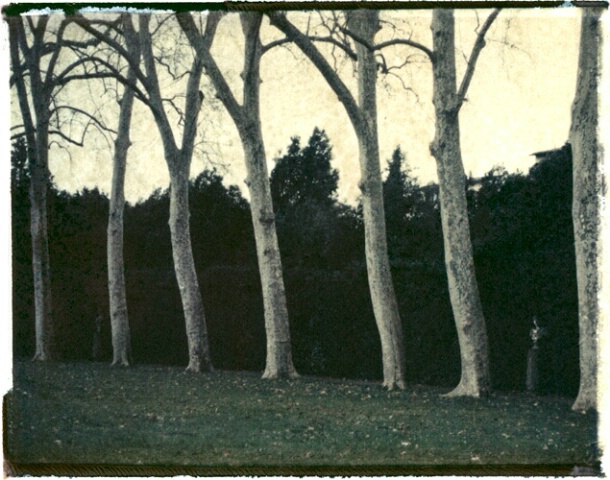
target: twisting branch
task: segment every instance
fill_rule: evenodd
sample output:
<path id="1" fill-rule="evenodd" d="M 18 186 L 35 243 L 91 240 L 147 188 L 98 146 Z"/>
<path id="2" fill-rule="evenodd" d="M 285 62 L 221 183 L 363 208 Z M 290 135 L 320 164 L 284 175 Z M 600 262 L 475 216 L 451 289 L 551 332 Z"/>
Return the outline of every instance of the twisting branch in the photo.
<path id="1" fill-rule="evenodd" d="M 373 50 L 380 50 L 390 46 L 397 45 L 403 45 L 410 46 L 419 50 L 425 53 L 432 63 L 436 62 L 434 52 L 425 46 L 419 43 L 409 39 L 392 39 L 378 44 L 373 47 Z"/>
<path id="2" fill-rule="evenodd" d="M 106 26 L 108 22 L 98 22 L 88 19 L 81 15 L 76 15 L 73 19 L 74 22 L 86 31 L 112 48 L 128 62 L 129 67 L 133 69 L 138 79 L 147 91 L 148 91 L 150 87 L 148 79 L 140 67 L 139 63 L 139 59 L 134 58 L 119 42 L 109 36 L 105 33 L 99 31 L 93 27 L 94 24 L 99 23 Z M 145 96 L 139 95 L 140 100 L 144 101 Z M 127 84 L 125 78 L 123 77 L 124 82 L 121 83 Z M 123 34 L 127 35 L 126 30 Z M 145 101 L 149 106 L 151 105 Z"/>
<path id="3" fill-rule="evenodd" d="M 116 134 L 117 132 L 109 127 L 108 127 L 102 122 L 91 114 L 77 107 L 70 106 L 66 105 L 60 105 L 52 109 L 50 113 L 52 115 L 59 112 L 61 110 L 69 110 L 70 112 L 82 115 L 88 118 L 92 122 L 96 124 L 99 128 L 108 132 Z"/>
<path id="4" fill-rule="evenodd" d="M 175 104 L 174 99 L 177 97 L 175 96 L 171 98 L 163 98 L 162 101 L 169 104 L 179 117 L 178 121 L 178 125 L 184 125 L 184 112 Z"/>
<path id="5" fill-rule="evenodd" d="M 52 130 L 50 129 L 48 133 L 51 135 L 56 135 L 67 141 L 67 142 L 80 147 L 84 147 L 84 142 L 82 138 L 80 141 L 76 140 L 69 136 L 65 134 L 59 130 Z M 87 128 L 84 129 L 83 137 L 86 132 Z"/>
<path id="6" fill-rule="evenodd" d="M 207 19 L 205 30 L 203 37 L 199 32 L 191 15 L 189 14 L 177 14 L 177 20 L 190 43 L 202 60 L 207 74 L 211 78 L 218 93 L 218 97 L 223 99 L 224 104 L 232 118 L 242 118 L 242 106 L 239 104 L 209 50 L 214 39 L 217 26 L 222 16 L 222 12 L 210 12 Z"/>
<path id="7" fill-rule="evenodd" d="M 380 44 L 373 45 L 368 42 L 344 27 L 340 27 L 343 32 L 357 42 L 364 46 L 370 51 L 377 51 L 393 45 L 406 45 L 420 50 L 426 54 L 433 63 L 434 61 L 434 53 L 430 49 L 419 43 L 409 39 L 394 39 L 379 43 Z"/>
<path id="8" fill-rule="evenodd" d="M 332 37 L 312 36 L 308 36 L 312 41 L 322 43 L 328 43 L 343 50 L 353 61 L 357 60 L 356 53 L 352 50 L 346 45 Z M 292 43 L 292 40 L 288 38 L 281 38 L 283 39 L 274 40 L 263 46 L 262 51 L 263 54 L 275 47 L 283 45 L 287 43 Z"/>
<path id="9" fill-rule="evenodd" d="M 311 40 L 298 29 L 287 19 L 285 13 L 277 11 L 271 11 L 266 13 L 270 20 L 271 24 L 279 29 L 298 46 L 303 52 L 318 69 L 334 92 L 341 100 L 344 104 L 348 115 L 357 131 L 361 128 L 364 121 L 357 103 L 350 91 L 320 52 Z"/>
<path id="10" fill-rule="evenodd" d="M 457 108 L 460 108 L 464 101 L 473 76 L 478 58 L 485 45 L 485 35 L 499 14 L 501 10 L 498 8 L 493 10 L 491 14 L 487 18 L 480 31 L 479 31 L 469 59 L 466 71 L 457 94 Z"/>

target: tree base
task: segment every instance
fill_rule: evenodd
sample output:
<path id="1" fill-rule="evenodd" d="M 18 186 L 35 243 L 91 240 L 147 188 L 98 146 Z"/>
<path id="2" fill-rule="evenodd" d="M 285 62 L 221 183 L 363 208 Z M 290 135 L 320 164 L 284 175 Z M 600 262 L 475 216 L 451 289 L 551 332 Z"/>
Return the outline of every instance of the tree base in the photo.
<path id="1" fill-rule="evenodd" d="M 596 400 L 595 395 L 582 394 L 580 392 L 571 408 L 574 411 L 580 413 L 585 414 L 589 412 L 597 410 Z"/>
<path id="2" fill-rule="evenodd" d="M 191 360 L 185 370 L 186 372 L 199 373 L 211 373 L 215 371 L 210 361 L 204 362 L 198 359 L 196 360 Z"/>
<path id="3" fill-rule="evenodd" d="M 114 360 L 111 364 L 112 367 L 128 367 L 130 366 L 130 362 L 126 360 L 122 359 L 123 360 Z"/>
<path id="4" fill-rule="evenodd" d="M 301 376 L 293 369 L 289 371 L 275 371 L 265 370 L 262 376 L 262 379 L 274 380 L 279 379 L 296 379 Z"/>
<path id="5" fill-rule="evenodd" d="M 49 356 L 45 353 L 36 353 L 32 359 L 32 361 L 48 361 L 50 360 Z"/>
<path id="6" fill-rule="evenodd" d="M 390 391 L 395 390 L 393 389 L 405 390 L 406 386 L 405 382 L 402 380 L 387 380 L 383 382 L 382 387 Z"/>
<path id="7" fill-rule="evenodd" d="M 467 387 L 461 382 L 455 389 L 445 394 L 442 394 L 441 397 L 445 398 L 464 397 L 468 397 L 478 399 L 487 396 L 488 392 L 486 391 L 481 391 L 481 389 L 474 386 Z"/>

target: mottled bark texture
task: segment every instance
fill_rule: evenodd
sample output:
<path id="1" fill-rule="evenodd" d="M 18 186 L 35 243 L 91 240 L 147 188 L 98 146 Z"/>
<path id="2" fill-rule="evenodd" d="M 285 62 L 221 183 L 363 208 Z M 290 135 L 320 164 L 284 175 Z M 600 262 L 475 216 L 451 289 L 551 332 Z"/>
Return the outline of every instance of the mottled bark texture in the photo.
<path id="1" fill-rule="evenodd" d="M 44 38 L 48 16 L 39 18 L 32 45 L 28 46 L 22 17 L 7 17 L 9 28 L 11 61 L 27 143 L 28 164 L 30 173 L 30 185 L 29 189 L 31 222 L 30 227 L 31 235 L 35 322 L 35 351 L 34 360 L 50 360 L 52 356 L 53 326 L 50 261 L 48 239 L 47 214 L 47 191 L 49 182 L 48 157 L 48 143 L 50 112 L 49 107 L 52 89 L 44 80 L 40 65 L 44 47 Z M 25 70 L 28 70 L 30 92 L 33 101 L 34 117 L 30 110 L 25 82 Z M 25 65 L 21 65 L 19 50 L 20 46 L 28 52 L 23 54 Z M 45 78 L 49 79 L 48 73 Z"/>
<path id="2" fill-rule="evenodd" d="M 358 135 L 361 176 L 360 182 L 365 228 L 365 248 L 369 288 L 375 317 L 381 341 L 384 378 L 383 385 L 389 389 L 405 387 L 404 380 L 405 356 L 402 326 L 392 280 L 389 264 L 378 139 L 376 90 L 377 84 L 377 64 L 374 53 L 360 43 L 356 43 L 358 78 L 359 104 L 363 121 Z M 379 28 L 379 12 L 375 10 L 354 10 L 347 13 L 348 28 L 356 35 L 370 45 L 374 44 L 374 38 Z"/>
<path id="3" fill-rule="evenodd" d="M 600 213 L 603 184 L 601 165 L 603 153 L 599 138 L 600 132 L 598 104 L 598 93 L 601 70 L 601 59 L 602 27 L 601 22 L 602 8 L 584 7 L 582 13 L 580 48 L 576 93 L 572 108 L 572 120 L 569 138 L 572 150 L 573 164 L 573 200 L 572 211 L 574 230 L 579 313 L 580 381 L 579 391 L 572 409 L 576 411 L 585 411 L 597 409 L 598 345 L 598 324 L 600 312 L 600 294 L 601 272 L 599 263 L 601 246 L 600 227 Z"/>
<path id="4" fill-rule="evenodd" d="M 191 244 L 189 203 L 188 199 L 190 162 L 183 161 L 181 165 L 170 168 L 170 212 L 169 223 L 171 235 L 172 250 L 176 276 L 181 297 L 185 319 L 189 353 L 189 362 L 187 370 L 197 372 L 204 370 L 209 371 L 212 367 L 209 351 L 207 329 L 205 320 L 203 303 L 195 267 Z"/>
<path id="5" fill-rule="evenodd" d="M 185 104 L 184 123 L 181 148 L 176 145 L 172 128 L 164 109 L 152 46 L 152 39 L 149 30 L 149 16 L 140 14 L 140 46 L 146 72 L 146 88 L 148 92 L 150 105 L 162 138 L 164 153 L 170 176 L 170 211 L 169 222 L 174 265 L 184 313 L 189 353 L 188 372 L 212 371 L 207 330 L 201 293 L 195 268 L 190 235 L 190 217 L 188 195 L 190 170 L 197 127 L 197 119 L 201 106 L 199 90 L 203 66 L 200 58 L 196 56 L 193 61 L 188 78 Z"/>
<path id="6" fill-rule="evenodd" d="M 113 161 L 113 168 L 107 236 L 108 283 L 113 356 L 112 365 L 128 366 L 131 361 L 131 352 L 130 331 L 126 295 L 123 248 L 123 232 L 124 224 L 123 219 L 125 200 L 124 189 L 127 153 L 130 146 L 130 132 L 134 95 L 133 89 L 126 88 L 120 103 L 119 122 Z M 137 42 L 130 42 L 128 47 L 135 58 L 139 58 L 139 47 Z M 128 81 L 135 84 L 137 80 L 134 69 L 130 68 L 128 75 Z M 128 21 L 127 14 L 122 14 L 122 20 L 123 24 Z"/>
<path id="7" fill-rule="evenodd" d="M 476 280 L 467 208 L 465 174 L 461 156 L 459 118 L 459 110 L 463 99 L 457 94 L 454 35 L 454 15 L 452 10 L 435 9 L 433 13 L 432 28 L 434 50 L 433 73 L 433 101 L 436 117 L 435 137 L 429 149 L 437 162 L 445 259 L 451 303 L 459 340 L 461 364 L 461 379 L 459 385 L 447 396 L 464 396 L 479 397 L 486 394 L 490 388 L 489 362 L 487 334 Z"/>
<path id="8" fill-rule="evenodd" d="M 251 12 L 239 14 L 245 38 L 244 70 L 242 74 L 244 102 L 242 119 L 237 124 L 244 150 L 248 175 L 247 182 L 251 199 L 251 207 L 260 275 L 263 293 L 267 347 L 266 364 L 263 378 L 296 377 L 297 373 L 293 365 L 290 332 L 281 258 L 277 237 L 264 144 L 261 130 L 260 111 L 260 62 L 262 54 L 262 47 L 259 37 L 262 14 Z"/>
<path id="9" fill-rule="evenodd" d="M 366 247 L 367 270 L 374 313 L 382 345 L 382 354 L 384 377 L 383 385 L 389 389 L 404 388 L 404 347 L 401 321 L 399 317 L 388 261 L 377 130 L 376 89 L 376 63 L 373 52 L 369 49 L 379 28 L 378 12 L 371 10 L 351 11 L 347 14 L 349 29 L 363 42 L 357 42 L 359 102 L 356 101 L 349 90 L 310 39 L 289 22 L 284 14 L 277 12 L 268 13 L 271 23 L 283 32 L 289 39 L 295 43 L 317 68 L 344 106 L 358 138 L 360 150 L 361 188 L 363 195 Z"/>
<path id="10" fill-rule="evenodd" d="M 254 12 L 241 13 L 240 18 L 245 38 L 244 67 L 241 77 L 243 81 L 243 105 L 239 104 L 210 52 L 210 48 L 215 32 L 216 26 L 221 18 L 220 14 L 214 12 L 209 15 L 204 35 L 200 36 L 191 16 L 179 15 L 179 21 L 191 44 L 202 58 L 208 75 L 217 91 L 217 95 L 231 116 L 238 130 L 244 151 L 247 170 L 246 183 L 250 192 L 252 217 L 263 298 L 267 347 L 266 366 L 262 377 L 268 379 L 283 378 L 293 378 L 298 376 L 293 364 L 290 332 L 281 258 L 278 244 L 265 151 L 261 128 L 259 99 L 260 95 L 260 63 L 263 50 L 259 37 L 262 15 Z"/>

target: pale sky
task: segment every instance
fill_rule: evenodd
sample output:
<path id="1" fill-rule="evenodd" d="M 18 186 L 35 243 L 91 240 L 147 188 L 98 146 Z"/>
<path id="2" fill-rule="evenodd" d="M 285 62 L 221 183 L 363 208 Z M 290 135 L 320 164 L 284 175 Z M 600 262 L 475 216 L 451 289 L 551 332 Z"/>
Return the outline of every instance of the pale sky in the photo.
<path id="1" fill-rule="evenodd" d="M 496 165 L 502 165 L 509 171 L 527 171 L 533 161 L 531 153 L 562 146 L 568 135 L 571 105 L 575 90 L 580 18 L 576 8 L 512 10 L 503 11 L 489 32 L 487 45 L 481 54 L 468 96 L 460 115 L 463 158 L 466 172 L 479 177 Z M 343 106 L 315 69 L 296 47 L 272 49 L 262 59 L 261 113 L 269 170 L 273 168 L 273 159 L 289 145 L 291 136 L 299 135 L 305 143 L 316 126 L 326 131 L 334 148 L 334 166 L 340 173 L 339 200 L 353 202 L 358 194 L 357 185 L 359 178 L 357 140 Z M 428 150 L 434 131 L 431 71 L 426 59 L 419 55 L 416 63 L 403 68 L 398 74 L 411 91 L 406 91 L 397 79 L 380 77 L 378 84 L 378 119 L 382 169 L 398 144 L 406 154 L 409 166 L 423 184 L 436 180 L 436 165 Z M 219 166 L 227 184 L 237 184 L 246 195 L 243 151 L 233 123 L 217 101 L 213 111 L 207 101 L 200 115 L 200 139 L 204 139 L 193 160 L 192 174 L 196 176 L 205 166 Z M 132 202 L 151 193 L 155 188 L 168 186 L 169 179 L 156 127 L 147 108 L 140 104 L 135 111 L 126 182 L 127 199 Z M 97 186 L 108 193 L 110 185 L 112 152 L 107 143 L 92 135 L 85 149 L 51 147 L 50 167 L 58 187 L 72 191 Z M 236 95 L 240 99 L 243 37 L 237 15 L 228 15 L 221 22 L 213 50 Z M 430 11 L 383 11 L 380 17 L 398 27 L 397 37 L 412 33 L 413 38 L 431 48 Z M 465 64 L 462 51 L 470 53 L 478 16 L 481 23 L 490 10 L 456 12 L 456 35 L 458 69 L 460 78 Z M 407 47 L 392 47 L 383 51 L 388 64 L 402 63 L 406 56 L 417 52 Z M 343 60 L 338 70 L 356 97 L 355 80 L 351 63 Z M 281 34 L 264 19 L 262 35 L 265 42 Z M 79 86 L 80 100 L 89 104 L 101 101 Z M 291 12 L 288 17 L 298 23 L 303 21 L 305 13 Z M 378 35 L 377 40 L 387 39 L 391 32 L 386 26 Z M 117 123 L 113 115 L 105 115 L 110 125 Z"/>

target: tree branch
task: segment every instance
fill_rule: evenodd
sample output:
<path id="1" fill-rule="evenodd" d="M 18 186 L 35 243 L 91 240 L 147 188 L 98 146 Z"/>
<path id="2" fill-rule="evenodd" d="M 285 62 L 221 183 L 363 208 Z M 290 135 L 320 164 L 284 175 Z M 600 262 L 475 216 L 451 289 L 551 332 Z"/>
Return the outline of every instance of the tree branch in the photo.
<path id="1" fill-rule="evenodd" d="M 100 129 L 116 134 L 116 131 L 108 127 L 102 122 L 91 114 L 77 107 L 65 105 L 62 106 L 58 106 L 51 111 L 49 115 L 52 115 L 60 110 L 68 110 L 74 113 L 80 114 L 86 117 L 93 122 L 97 124 Z"/>
<path id="2" fill-rule="evenodd" d="M 167 159 L 171 161 L 178 160 L 168 156 L 169 151 L 177 151 L 177 147 L 173 131 L 163 107 L 162 99 L 152 46 L 152 40 L 149 28 L 149 24 L 150 16 L 142 14 L 139 18 L 139 41 L 147 79 L 147 89 L 150 99 L 150 107 L 158 125 L 165 146 Z M 128 41 L 132 42 L 136 40 L 135 33 L 131 25 L 128 36 Z"/>
<path id="3" fill-rule="evenodd" d="M 419 43 L 408 39 L 394 39 L 374 45 L 369 43 L 355 34 L 345 27 L 340 27 L 343 32 L 357 42 L 364 46 L 370 51 L 374 51 L 381 50 L 387 47 L 395 45 L 406 45 L 420 50 L 426 54 L 433 63 L 434 61 L 434 53 L 430 49 Z"/>
<path id="4" fill-rule="evenodd" d="M 394 39 L 384 42 L 378 44 L 373 47 L 374 50 L 380 50 L 387 47 L 395 45 L 406 45 L 418 49 L 427 55 L 431 62 L 434 63 L 435 57 L 434 52 L 420 43 L 413 41 L 409 39 Z"/>
<path id="5" fill-rule="evenodd" d="M 481 30 L 479 31 L 468 62 L 467 68 L 457 94 L 457 108 L 460 108 L 464 101 L 473 76 L 477 61 L 480 54 L 485 45 L 485 35 L 499 14 L 501 9 L 497 8 L 488 16 Z"/>
<path id="6" fill-rule="evenodd" d="M 339 41 L 331 37 L 309 36 L 310 39 L 315 42 L 328 43 L 339 48 L 345 52 L 352 60 L 356 61 L 357 59 L 356 53 L 352 50 L 346 45 Z M 271 42 L 263 46 L 262 51 L 263 54 L 275 47 L 280 46 L 284 44 L 293 42 L 288 38 L 283 38 Z"/>
<path id="7" fill-rule="evenodd" d="M 286 17 L 285 13 L 277 11 L 271 11 L 266 13 L 270 20 L 271 24 L 280 30 L 297 45 L 317 68 L 328 83 L 339 99 L 344 105 L 348 115 L 356 130 L 360 131 L 364 121 L 357 103 L 355 99 L 347 87 L 310 39 L 294 26 Z"/>
<path id="8" fill-rule="evenodd" d="M 202 37 L 197 28 L 191 15 L 189 14 L 181 14 L 177 15 L 177 20 L 190 43 L 202 60 L 207 74 L 212 81 L 217 92 L 218 96 L 231 116 L 236 122 L 241 121 L 243 114 L 242 107 L 237 101 L 224 76 L 215 61 L 209 50 L 213 42 L 217 26 L 220 20 L 221 16 L 220 12 L 210 12 L 206 24 L 205 33 Z"/>
<path id="9" fill-rule="evenodd" d="M 149 90 L 149 81 L 139 65 L 139 58 L 135 59 L 121 44 L 106 34 L 99 31 L 91 25 L 96 24 L 109 25 L 109 22 L 94 21 L 86 18 L 81 15 L 76 15 L 72 20 L 83 29 L 95 37 L 108 45 L 123 57 L 128 63 L 130 68 L 134 69 L 134 71 L 138 79 L 147 91 Z M 149 106 L 151 105 L 147 102 L 144 102 Z M 127 35 L 126 30 L 123 34 Z M 139 100 L 143 100 L 141 96 Z M 137 42 L 137 36 L 135 40 Z"/>
<path id="10" fill-rule="evenodd" d="M 72 144 L 83 148 L 84 144 L 83 140 L 79 141 L 75 140 L 62 132 L 59 130 L 49 130 L 49 134 L 52 135 L 57 135 Z"/>

